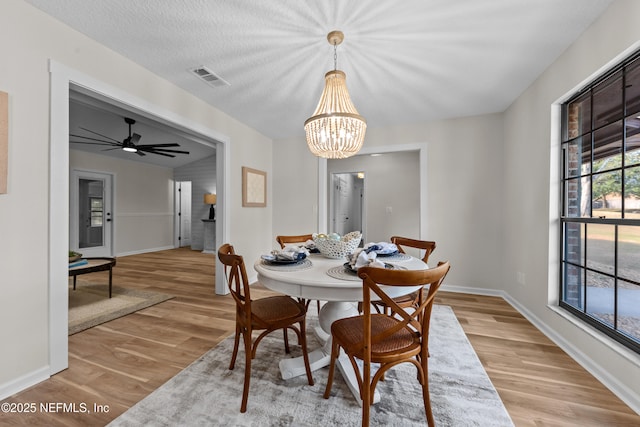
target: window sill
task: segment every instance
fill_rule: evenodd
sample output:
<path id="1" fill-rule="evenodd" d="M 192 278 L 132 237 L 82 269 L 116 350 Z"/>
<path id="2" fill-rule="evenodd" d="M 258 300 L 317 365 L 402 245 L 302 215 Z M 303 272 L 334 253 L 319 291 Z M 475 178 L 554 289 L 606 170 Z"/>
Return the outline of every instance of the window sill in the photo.
<path id="1" fill-rule="evenodd" d="M 640 368 L 640 355 L 602 333 L 596 329 L 591 327 L 578 319 L 557 305 L 547 305 L 548 308 L 590 336 L 594 338 L 604 345 L 610 348 L 636 366 Z"/>

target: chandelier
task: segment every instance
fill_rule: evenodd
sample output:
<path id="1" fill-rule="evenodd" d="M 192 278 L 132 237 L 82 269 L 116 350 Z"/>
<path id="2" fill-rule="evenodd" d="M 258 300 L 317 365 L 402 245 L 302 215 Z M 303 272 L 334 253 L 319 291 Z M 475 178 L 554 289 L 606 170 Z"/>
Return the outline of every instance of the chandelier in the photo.
<path id="1" fill-rule="evenodd" d="M 307 143 L 311 152 L 316 156 L 331 159 L 337 159 L 346 158 L 354 155 L 362 148 L 366 129 L 366 120 L 359 115 L 350 98 L 346 85 L 346 76 L 344 72 L 337 69 L 337 45 L 343 41 L 345 35 L 340 31 L 332 31 L 327 35 L 327 39 L 334 47 L 334 70 L 325 73 L 325 86 L 318 104 L 313 116 L 306 120 L 304 124 Z"/>

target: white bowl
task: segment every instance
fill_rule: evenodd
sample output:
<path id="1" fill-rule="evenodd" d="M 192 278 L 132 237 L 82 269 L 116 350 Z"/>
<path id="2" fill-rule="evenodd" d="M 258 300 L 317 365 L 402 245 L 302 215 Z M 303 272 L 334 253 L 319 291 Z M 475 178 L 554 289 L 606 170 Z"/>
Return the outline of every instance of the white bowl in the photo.
<path id="1" fill-rule="evenodd" d="M 353 253 L 359 245 L 362 238 L 360 231 L 354 231 L 345 235 L 339 240 L 331 239 L 325 236 L 321 237 L 314 235 L 313 238 L 317 248 L 321 254 L 328 258 L 339 259 L 344 258 L 349 254 Z"/>

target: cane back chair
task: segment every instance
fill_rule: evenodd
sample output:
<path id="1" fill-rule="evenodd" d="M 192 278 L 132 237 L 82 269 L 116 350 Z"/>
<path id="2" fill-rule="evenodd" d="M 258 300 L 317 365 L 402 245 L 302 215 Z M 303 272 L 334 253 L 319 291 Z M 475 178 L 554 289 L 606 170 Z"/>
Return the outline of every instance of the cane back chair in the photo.
<path id="1" fill-rule="evenodd" d="M 229 369 L 233 371 L 238 352 L 240 335 L 243 339 L 245 352 L 245 370 L 243 394 L 240 412 L 246 412 L 251 374 L 251 361 L 255 358 L 258 345 L 265 336 L 276 330 L 283 330 L 284 336 L 285 351 L 289 354 L 289 345 L 286 331 L 290 329 L 295 332 L 302 350 L 308 381 L 310 385 L 314 384 L 310 368 L 306 342 L 306 307 L 301 303 L 288 296 L 274 296 L 251 300 L 250 288 L 243 257 L 235 254 L 233 246 L 229 244 L 223 244 L 218 251 L 218 257 L 224 266 L 225 274 L 230 292 L 236 303 L 236 325 L 234 341 L 234 346 Z M 256 339 L 252 342 L 252 331 L 262 331 Z"/>

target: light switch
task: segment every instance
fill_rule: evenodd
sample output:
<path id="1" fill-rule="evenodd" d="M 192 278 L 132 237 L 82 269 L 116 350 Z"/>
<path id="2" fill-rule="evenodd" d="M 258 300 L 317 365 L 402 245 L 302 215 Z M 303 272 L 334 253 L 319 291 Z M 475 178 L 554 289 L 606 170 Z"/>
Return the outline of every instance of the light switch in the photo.
<path id="1" fill-rule="evenodd" d="M 391 214 L 392 212 L 392 208 L 391 206 L 387 206 L 386 208 L 386 212 L 387 214 Z"/>

